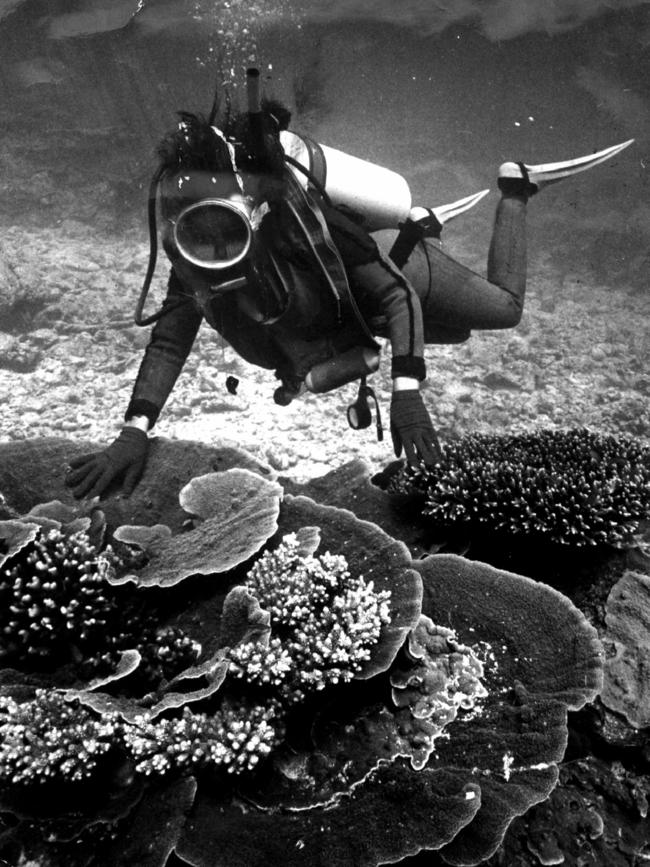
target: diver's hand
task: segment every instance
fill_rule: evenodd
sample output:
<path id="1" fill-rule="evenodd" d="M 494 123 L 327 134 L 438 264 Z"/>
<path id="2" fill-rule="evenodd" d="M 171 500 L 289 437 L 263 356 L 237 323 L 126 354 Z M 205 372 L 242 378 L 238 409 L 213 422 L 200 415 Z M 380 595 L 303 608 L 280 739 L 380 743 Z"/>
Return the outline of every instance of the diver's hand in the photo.
<path id="1" fill-rule="evenodd" d="M 113 480 L 123 475 L 124 479 L 122 489 L 125 496 L 129 496 L 133 491 L 145 467 L 149 446 L 149 442 L 146 432 L 132 426 L 126 426 L 114 442 L 103 451 L 76 458 L 70 462 L 71 469 L 66 476 L 65 484 L 72 489 L 73 495 L 77 498 L 100 496 L 108 487 Z"/>
<path id="2" fill-rule="evenodd" d="M 441 460 L 441 449 L 428 412 L 418 389 L 409 389 L 394 391 L 392 397 L 390 416 L 391 433 L 396 457 L 400 457 L 403 447 L 409 465 L 415 466 L 421 461 L 430 466 Z"/>

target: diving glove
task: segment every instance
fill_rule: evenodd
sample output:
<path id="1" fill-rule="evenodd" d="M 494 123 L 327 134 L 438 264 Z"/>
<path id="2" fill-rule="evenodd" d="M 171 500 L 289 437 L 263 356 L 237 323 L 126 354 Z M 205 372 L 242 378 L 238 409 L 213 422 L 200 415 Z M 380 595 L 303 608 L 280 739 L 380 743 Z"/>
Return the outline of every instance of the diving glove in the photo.
<path id="1" fill-rule="evenodd" d="M 122 491 L 125 496 L 131 495 L 145 467 L 149 446 L 148 435 L 136 427 L 126 426 L 115 441 L 103 451 L 79 457 L 70 461 L 70 469 L 65 480 L 66 486 L 72 488 L 73 495 L 77 498 L 100 496 L 116 478 L 124 476 Z"/>
<path id="2" fill-rule="evenodd" d="M 439 443 L 428 412 L 418 389 L 407 389 L 393 392 L 390 413 L 390 423 L 395 455 L 399 458 L 403 447 L 409 465 L 416 466 L 420 461 L 430 466 L 440 461 L 442 455 Z"/>

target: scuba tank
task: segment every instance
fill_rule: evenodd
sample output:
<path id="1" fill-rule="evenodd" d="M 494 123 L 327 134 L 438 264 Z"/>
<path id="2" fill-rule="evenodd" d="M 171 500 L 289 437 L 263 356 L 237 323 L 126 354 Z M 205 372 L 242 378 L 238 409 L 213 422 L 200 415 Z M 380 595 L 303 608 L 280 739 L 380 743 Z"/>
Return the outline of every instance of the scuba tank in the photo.
<path id="1" fill-rule="evenodd" d="M 364 228 L 371 232 L 383 229 L 395 229 L 408 218 L 411 207 L 411 193 L 407 181 L 396 172 L 319 143 L 304 135 L 283 129 L 280 133 L 280 139 L 286 158 L 299 182 L 306 187 L 310 178 L 319 190 L 323 191 L 334 206 L 344 206 L 362 217 Z"/>
<path id="2" fill-rule="evenodd" d="M 379 366 L 380 355 L 377 349 L 365 346 L 357 346 L 326 361 L 315 365 L 306 376 L 304 382 L 306 389 L 313 393 L 326 393 L 361 377 L 376 372 Z"/>

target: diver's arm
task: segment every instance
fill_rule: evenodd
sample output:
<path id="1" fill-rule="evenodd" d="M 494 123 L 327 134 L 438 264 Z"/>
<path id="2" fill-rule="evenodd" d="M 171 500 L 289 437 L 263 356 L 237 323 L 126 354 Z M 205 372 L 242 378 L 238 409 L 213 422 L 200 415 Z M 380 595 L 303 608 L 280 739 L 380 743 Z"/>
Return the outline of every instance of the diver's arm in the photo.
<path id="1" fill-rule="evenodd" d="M 394 265 L 379 254 L 377 259 L 353 269 L 351 273 L 352 280 L 358 291 L 357 297 L 361 306 L 373 311 L 384 319 L 392 350 L 393 397 L 391 402 L 390 425 L 395 454 L 399 457 L 403 449 L 411 466 L 422 462 L 431 466 L 441 459 L 441 449 L 427 409 L 424 404 L 419 388 L 426 375 L 421 304 L 415 290 Z"/>
<path id="2" fill-rule="evenodd" d="M 179 375 L 190 352 L 202 320 L 202 314 L 193 302 L 192 297 L 184 288 L 173 268 L 169 280 L 168 292 L 162 308 L 168 311 L 156 322 L 144 354 L 125 416 L 126 424 L 146 431 L 153 427 Z M 145 418 L 149 426 L 144 428 Z M 183 299 L 185 303 L 177 304 Z"/>
<path id="3" fill-rule="evenodd" d="M 390 338 L 392 353 L 392 366 L 391 373 L 395 390 L 402 390 L 405 386 L 417 388 L 426 375 L 424 356 L 423 319 L 420 301 L 412 285 L 389 260 L 378 251 L 376 259 L 351 269 L 351 285 L 360 307 L 369 319 L 379 316 L 384 324 L 382 330 Z"/>
<path id="4" fill-rule="evenodd" d="M 76 498 L 101 496 L 112 488 L 115 482 L 121 479 L 124 496 L 130 496 L 145 469 L 149 447 L 148 431 L 154 424 L 186 360 L 203 317 L 191 302 L 191 296 L 187 296 L 188 303 L 178 304 L 187 294 L 172 270 L 167 296 L 164 303 L 167 313 L 158 320 L 154 328 L 141 365 L 121 433 L 111 444 L 102 451 L 80 456 L 70 461 L 70 468 L 65 480 Z"/>

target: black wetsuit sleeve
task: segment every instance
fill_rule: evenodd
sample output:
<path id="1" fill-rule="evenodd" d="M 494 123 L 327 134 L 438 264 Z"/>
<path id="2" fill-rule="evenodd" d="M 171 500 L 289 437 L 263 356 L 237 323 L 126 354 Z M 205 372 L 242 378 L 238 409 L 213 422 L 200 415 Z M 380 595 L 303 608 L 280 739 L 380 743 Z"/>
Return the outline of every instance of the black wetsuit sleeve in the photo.
<path id="1" fill-rule="evenodd" d="M 348 273 L 351 288 L 359 307 L 367 320 L 382 322 L 378 333 L 389 337 L 392 350 L 392 377 L 404 376 L 423 380 L 425 376 L 423 317 L 419 298 L 413 286 L 398 268 L 379 250 L 375 241 L 364 229 L 337 209 L 324 209 L 329 229 Z"/>
<path id="2" fill-rule="evenodd" d="M 353 269 L 351 273 L 352 285 L 357 289 L 361 309 L 371 311 L 371 318 L 378 317 L 382 323 L 381 331 L 390 338 L 392 352 L 391 374 L 393 378 L 402 376 L 423 380 L 426 376 L 424 356 L 423 320 L 420 301 L 412 285 L 395 266 L 380 253 L 377 259 Z"/>
<path id="3" fill-rule="evenodd" d="M 147 416 L 150 426 L 154 425 L 179 375 L 190 352 L 202 320 L 202 314 L 172 269 L 170 275 L 167 294 L 163 306 L 167 312 L 156 322 L 140 366 L 130 401 L 125 414 L 126 421 L 135 416 Z"/>

